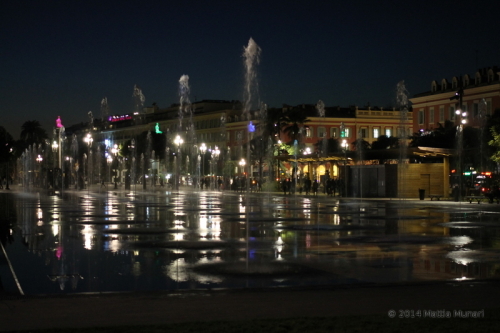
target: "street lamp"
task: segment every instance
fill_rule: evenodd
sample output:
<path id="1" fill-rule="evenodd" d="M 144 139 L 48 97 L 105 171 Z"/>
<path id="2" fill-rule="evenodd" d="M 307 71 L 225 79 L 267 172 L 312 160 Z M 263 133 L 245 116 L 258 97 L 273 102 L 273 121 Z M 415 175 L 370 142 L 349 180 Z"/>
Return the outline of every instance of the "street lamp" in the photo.
<path id="1" fill-rule="evenodd" d="M 242 173 L 244 176 L 244 168 L 246 164 L 246 163 L 245 159 L 242 158 L 239 162 L 239 164 L 241 168 Z"/>
<path id="2" fill-rule="evenodd" d="M 117 143 L 116 145 L 115 143 L 112 149 L 111 148 L 111 153 L 114 155 L 116 160 L 119 158 L 117 156 L 119 151 Z M 114 178 L 114 189 L 117 189 L 117 181 L 118 169 L 114 169 L 115 173 Z"/>
<path id="3" fill-rule="evenodd" d="M 343 139 L 341 145 L 342 149 L 344 152 L 345 157 L 344 162 L 344 196 L 347 196 L 347 166 L 346 168 L 347 156 L 348 144 L 346 139 Z"/>
<path id="4" fill-rule="evenodd" d="M 199 149 L 200 149 L 200 150 L 202 157 L 202 178 L 204 175 L 204 159 L 205 153 L 207 149 L 207 148 L 205 144 L 206 143 L 202 143 Z"/>
<path id="5" fill-rule="evenodd" d="M 111 164 L 113 160 L 112 156 L 110 155 L 108 155 L 106 159 L 108 166 L 108 178 L 111 182 L 111 175 L 110 170 Z"/>
<path id="6" fill-rule="evenodd" d="M 43 158 L 39 153 L 37 157 L 36 156 L 36 161 L 38 165 L 38 171 L 37 180 L 38 186 L 40 186 L 41 174 L 41 163 L 43 160 Z"/>
<path id="7" fill-rule="evenodd" d="M 180 157 L 180 146 L 183 142 L 183 140 L 178 134 L 173 142 L 177 145 L 177 160 L 176 171 L 177 175 L 176 178 L 176 183 L 175 187 L 178 191 L 179 188 L 180 174 L 180 162 L 181 164 Z"/>
<path id="8" fill-rule="evenodd" d="M 215 147 L 216 148 L 211 151 L 212 160 L 211 158 L 212 174 L 213 184 L 212 189 L 215 189 L 217 186 L 217 169 L 216 171 L 217 165 L 217 161 L 220 154 L 220 151 L 216 145 Z"/>
<path id="9" fill-rule="evenodd" d="M 55 169 L 57 164 L 56 159 L 56 152 L 58 151 L 59 145 L 57 141 L 53 139 L 52 148 L 54 160 L 53 163 L 53 168 L 51 184 L 53 189 L 55 190 L 55 183 L 56 171 Z"/>
<path id="10" fill-rule="evenodd" d="M 459 156 L 458 163 L 458 172 L 459 182 L 458 193 L 455 193 L 455 201 L 462 202 L 463 174 L 463 133 L 464 125 L 467 124 L 467 117 L 468 115 L 466 111 L 462 112 L 460 109 L 462 105 L 462 101 L 461 96 L 463 95 L 463 91 L 460 95 L 460 103 L 459 108 L 455 112 L 459 120 L 459 123 L 457 127 L 458 134 L 459 148 L 458 146 L 459 151 L 458 152 Z"/>
<path id="11" fill-rule="evenodd" d="M 85 138 L 84 137 L 84 142 L 88 144 L 88 150 L 87 169 L 87 176 L 88 190 L 90 190 L 91 181 L 91 177 L 92 177 L 90 168 L 91 158 L 91 147 L 93 140 L 92 135 L 89 133 L 88 132 Z"/>

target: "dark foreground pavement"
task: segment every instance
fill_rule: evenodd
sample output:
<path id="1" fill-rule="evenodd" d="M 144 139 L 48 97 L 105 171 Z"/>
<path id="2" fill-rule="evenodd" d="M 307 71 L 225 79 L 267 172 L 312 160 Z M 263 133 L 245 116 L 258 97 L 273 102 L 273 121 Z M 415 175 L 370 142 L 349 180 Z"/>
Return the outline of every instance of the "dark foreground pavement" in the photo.
<path id="1" fill-rule="evenodd" d="M 145 325 L 203 321 L 264 319 L 266 318 L 327 317 L 353 315 L 388 314 L 390 310 L 395 310 L 396 319 L 406 309 L 416 314 L 420 309 L 422 317 L 425 310 L 429 316 L 435 311 L 449 311 L 453 317 L 454 311 L 463 310 L 481 311 L 500 307 L 500 281 L 456 282 L 426 283 L 398 285 L 350 286 L 299 289 L 231 290 L 209 291 L 94 294 L 55 296 L 17 297 L 0 296 L 0 331 L 37 329 Z"/>

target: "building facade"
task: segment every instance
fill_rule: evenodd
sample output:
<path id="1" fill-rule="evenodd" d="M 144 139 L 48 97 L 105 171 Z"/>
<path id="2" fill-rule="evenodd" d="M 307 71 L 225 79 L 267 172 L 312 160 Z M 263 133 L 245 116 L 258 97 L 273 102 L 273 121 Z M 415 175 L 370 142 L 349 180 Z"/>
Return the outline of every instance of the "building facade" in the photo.
<path id="1" fill-rule="evenodd" d="M 491 67 L 478 70 L 474 76 L 466 75 L 453 77 L 450 81 L 446 79 L 431 82 L 430 91 L 418 94 L 410 99 L 413 107 L 414 118 L 413 119 L 413 129 L 414 133 L 421 131 L 431 130 L 438 127 L 438 124 L 444 125 L 445 121 L 450 121 L 457 125 L 464 119 L 469 126 L 478 127 L 484 126 L 487 117 L 491 115 L 495 110 L 500 108 L 500 69 L 496 67 Z"/>

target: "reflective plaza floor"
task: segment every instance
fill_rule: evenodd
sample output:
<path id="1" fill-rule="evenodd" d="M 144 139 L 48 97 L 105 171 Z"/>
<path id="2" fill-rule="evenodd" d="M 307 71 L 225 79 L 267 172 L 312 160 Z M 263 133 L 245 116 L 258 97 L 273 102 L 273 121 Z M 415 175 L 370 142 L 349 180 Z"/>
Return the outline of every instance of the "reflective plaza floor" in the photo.
<path id="1" fill-rule="evenodd" d="M 6 253 L 0 253 L 0 291 L 10 294 L 23 293 L 27 295 L 132 291 L 267 288 L 286 286 L 306 286 L 484 279 L 500 278 L 500 205 L 496 204 L 406 199 L 366 199 L 296 195 L 284 195 L 280 193 L 240 193 L 229 191 L 202 191 L 182 188 L 178 191 L 105 189 L 99 187 L 82 191 L 66 190 L 62 196 L 29 191 L 14 186 L 11 191 L 0 192 L 0 237 Z"/>

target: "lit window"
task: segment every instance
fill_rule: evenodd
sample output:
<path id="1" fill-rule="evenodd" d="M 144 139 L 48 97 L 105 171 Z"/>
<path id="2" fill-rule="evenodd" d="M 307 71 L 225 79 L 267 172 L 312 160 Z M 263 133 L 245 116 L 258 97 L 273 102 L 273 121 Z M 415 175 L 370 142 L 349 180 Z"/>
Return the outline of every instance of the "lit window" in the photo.
<path id="1" fill-rule="evenodd" d="M 392 135 L 392 129 L 390 128 L 386 128 L 385 130 L 385 134 L 387 137 L 391 137 Z"/>
<path id="2" fill-rule="evenodd" d="M 379 137 L 380 133 L 380 132 L 379 128 L 374 128 L 373 131 L 373 138 L 376 139 Z"/>

